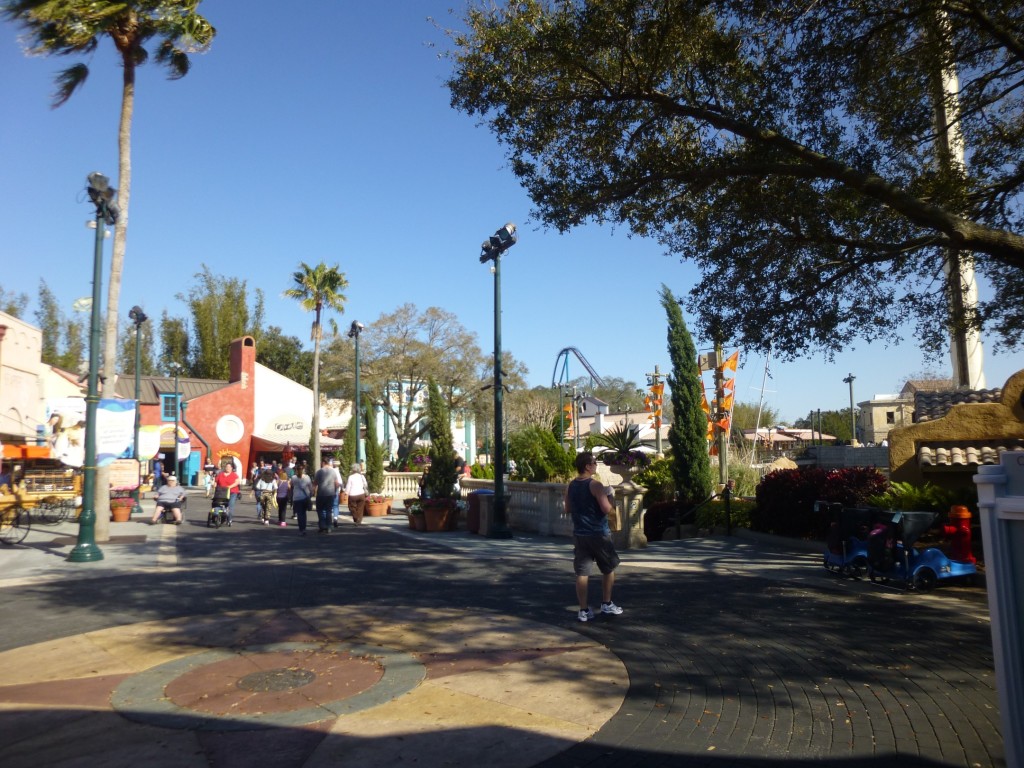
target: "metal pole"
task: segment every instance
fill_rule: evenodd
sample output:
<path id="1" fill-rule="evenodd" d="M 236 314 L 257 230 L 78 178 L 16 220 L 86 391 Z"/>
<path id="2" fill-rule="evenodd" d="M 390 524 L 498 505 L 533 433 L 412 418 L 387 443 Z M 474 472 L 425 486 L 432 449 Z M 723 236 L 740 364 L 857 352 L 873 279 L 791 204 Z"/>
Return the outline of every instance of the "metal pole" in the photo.
<path id="1" fill-rule="evenodd" d="M 174 458 L 173 471 L 175 476 L 178 480 L 179 486 L 183 486 L 181 480 L 179 468 L 178 435 L 180 419 L 179 370 L 181 366 L 175 362 L 174 367 L 175 375 L 174 379 L 175 383 L 175 426 L 173 446 L 173 454 Z"/>
<path id="2" fill-rule="evenodd" d="M 94 253 L 93 283 L 90 332 L 88 387 L 86 401 L 86 417 L 82 508 L 79 518 L 79 531 L 76 545 L 67 556 L 67 560 L 73 562 L 88 562 L 104 560 L 104 554 L 95 542 L 96 451 L 96 419 L 98 403 L 98 378 L 101 318 L 100 313 L 104 228 L 106 205 L 101 201 L 97 203 L 95 222 L 96 230 Z"/>
<path id="3" fill-rule="evenodd" d="M 355 429 L 356 451 L 356 458 L 357 462 L 362 463 L 364 459 L 360 425 L 361 400 L 360 385 L 360 368 L 359 335 L 357 331 L 354 338 L 355 348 L 355 388 L 354 407 Z"/>
<path id="4" fill-rule="evenodd" d="M 502 356 L 501 339 L 501 291 L 500 252 L 494 256 L 494 406 L 495 413 L 494 420 L 495 483 L 494 520 L 488 531 L 488 538 L 509 539 L 512 535 L 507 523 L 504 478 L 506 463 L 503 429 L 503 391 L 501 361 Z"/>
<path id="5" fill-rule="evenodd" d="M 141 320 L 137 314 L 135 319 L 136 331 L 135 366 L 135 410 L 133 456 L 137 463 L 138 474 L 136 487 L 132 494 L 134 503 L 132 513 L 137 514 L 143 513 L 140 503 L 141 467 L 139 463 L 140 407 L 140 379 L 141 351 L 140 346 L 141 324 L 145 319 L 145 315 L 141 315 Z"/>

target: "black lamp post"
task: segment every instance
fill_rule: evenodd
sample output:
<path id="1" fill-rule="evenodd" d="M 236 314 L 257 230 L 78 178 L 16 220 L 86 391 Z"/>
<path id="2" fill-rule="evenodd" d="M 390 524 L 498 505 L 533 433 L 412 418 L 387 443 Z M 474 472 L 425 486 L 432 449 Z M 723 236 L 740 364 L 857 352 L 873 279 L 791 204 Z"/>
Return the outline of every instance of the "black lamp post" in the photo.
<path id="1" fill-rule="evenodd" d="M 98 388 L 98 377 L 101 329 L 100 309 L 103 257 L 104 225 L 114 225 L 120 212 L 115 202 L 117 190 L 109 186 L 109 179 L 96 171 L 88 176 L 87 192 L 96 209 L 92 299 L 90 329 L 88 387 L 87 392 L 82 510 L 79 519 L 79 532 L 76 545 L 68 555 L 67 560 L 73 562 L 89 562 L 102 560 L 105 556 L 95 542 L 96 450 L 96 426 L 99 397 Z"/>
<path id="2" fill-rule="evenodd" d="M 512 535 L 507 523 L 504 488 L 504 477 L 506 461 L 503 433 L 503 393 L 502 376 L 500 258 L 503 253 L 516 244 L 518 238 L 515 225 L 509 222 L 483 243 L 480 258 L 481 264 L 493 260 L 494 286 L 494 416 L 495 432 L 493 441 L 495 457 L 495 483 L 494 520 L 488 531 L 488 538 L 509 539 Z"/>
<path id="3" fill-rule="evenodd" d="M 181 479 L 181 473 L 178 465 L 179 459 L 178 444 L 181 410 L 180 405 L 179 378 L 180 372 L 183 366 L 177 362 L 173 362 L 168 366 L 174 371 L 175 419 L 175 424 L 173 448 L 174 463 L 173 466 L 173 473 L 178 480 L 179 485 L 183 485 Z"/>
<path id="4" fill-rule="evenodd" d="M 359 336 L 365 325 L 357 321 L 353 321 L 347 336 L 354 339 L 355 351 L 355 362 L 354 366 L 355 378 L 355 389 L 353 406 L 355 422 L 356 460 L 360 463 L 364 462 L 364 456 L 362 442 L 360 438 L 361 431 L 360 426 L 361 395 L 360 386 L 360 365 Z"/>
<path id="5" fill-rule="evenodd" d="M 134 323 L 136 332 L 135 355 L 135 398 L 136 402 L 134 428 L 133 457 L 139 463 L 140 403 L 140 379 L 141 351 L 140 344 L 141 326 L 148 318 L 140 307 L 136 305 L 129 312 L 129 317 Z M 132 493 L 133 503 L 133 514 L 143 514 L 140 504 L 141 466 L 138 466 L 138 483 Z"/>

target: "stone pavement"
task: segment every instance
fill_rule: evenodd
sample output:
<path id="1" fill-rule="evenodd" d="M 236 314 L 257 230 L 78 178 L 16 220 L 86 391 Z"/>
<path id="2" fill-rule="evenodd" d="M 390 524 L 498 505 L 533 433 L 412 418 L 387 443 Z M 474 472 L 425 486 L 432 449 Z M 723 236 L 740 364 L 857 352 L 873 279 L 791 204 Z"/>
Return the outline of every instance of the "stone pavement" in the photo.
<path id="1" fill-rule="evenodd" d="M 569 541 L 521 534 L 506 542 L 461 533 L 415 534 L 398 514 L 300 538 L 295 527 L 257 526 L 251 502 L 242 502 L 232 529 L 206 529 L 199 497 L 185 526 L 114 525 L 100 563 L 66 563 L 77 529 L 70 524 L 34 529 L 21 547 L 0 549 L 0 766 L 213 766 L 474 766 L 567 768 L 571 766 L 788 766 L 809 763 L 842 766 L 1003 766 L 987 609 L 980 590 L 941 588 L 926 596 L 828 576 L 815 553 L 793 543 L 722 537 L 660 543 L 623 554 L 614 598 L 626 613 L 584 624 L 576 622 Z"/>

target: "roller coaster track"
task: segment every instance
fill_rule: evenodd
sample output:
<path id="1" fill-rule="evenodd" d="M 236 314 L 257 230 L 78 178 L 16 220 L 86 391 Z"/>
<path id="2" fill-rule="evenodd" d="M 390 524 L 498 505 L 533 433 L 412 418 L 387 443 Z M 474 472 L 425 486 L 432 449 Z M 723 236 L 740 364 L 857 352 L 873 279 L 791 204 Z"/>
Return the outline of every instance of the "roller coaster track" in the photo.
<path id="1" fill-rule="evenodd" d="M 556 361 L 553 373 L 551 386 L 554 387 L 561 383 L 569 383 L 568 366 L 570 353 L 576 357 L 589 374 L 594 385 L 604 387 L 604 382 L 580 351 L 574 347 L 566 347 L 559 352 Z M 558 377 L 559 367 L 560 363 L 562 368 L 562 374 L 560 380 Z"/>

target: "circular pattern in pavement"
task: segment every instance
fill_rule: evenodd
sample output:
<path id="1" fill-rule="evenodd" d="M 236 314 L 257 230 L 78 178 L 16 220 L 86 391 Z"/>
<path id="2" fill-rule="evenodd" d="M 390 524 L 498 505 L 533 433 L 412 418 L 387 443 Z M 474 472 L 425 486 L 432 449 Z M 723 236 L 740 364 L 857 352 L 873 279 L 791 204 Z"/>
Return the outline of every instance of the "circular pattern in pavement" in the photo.
<path id="1" fill-rule="evenodd" d="M 268 645 L 206 651 L 166 663 L 130 677 L 117 688 L 110 700 L 115 710 L 130 720 L 171 728 L 223 731 L 306 725 L 380 705 L 415 688 L 425 677 L 425 668 L 409 654 L 383 648 L 345 644 L 283 643 Z"/>

